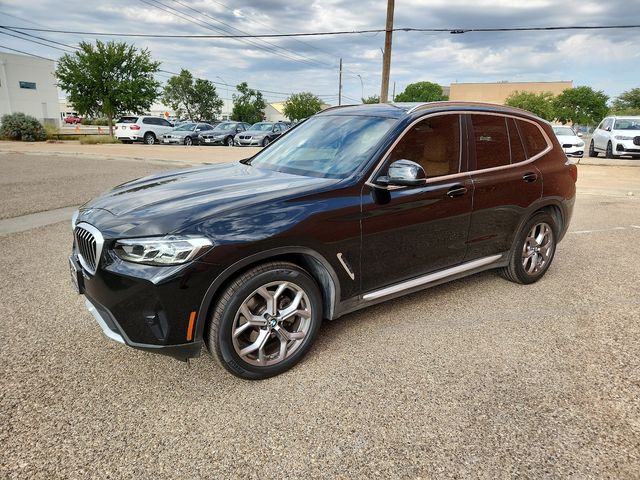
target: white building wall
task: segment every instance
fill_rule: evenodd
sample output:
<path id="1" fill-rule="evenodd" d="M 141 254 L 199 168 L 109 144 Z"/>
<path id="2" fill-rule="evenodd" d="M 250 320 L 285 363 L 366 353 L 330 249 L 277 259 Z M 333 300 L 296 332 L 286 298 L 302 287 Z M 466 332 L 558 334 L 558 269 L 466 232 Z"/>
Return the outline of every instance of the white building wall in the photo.
<path id="1" fill-rule="evenodd" d="M 52 123 L 60 126 L 60 108 L 56 80 L 54 76 L 55 66 L 53 61 L 26 56 L 0 52 L 0 115 L 11 113 L 24 113 L 32 116 L 44 123 Z M 24 88 L 35 84 L 35 88 Z M 19 85 L 24 82 L 22 87 Z"/>

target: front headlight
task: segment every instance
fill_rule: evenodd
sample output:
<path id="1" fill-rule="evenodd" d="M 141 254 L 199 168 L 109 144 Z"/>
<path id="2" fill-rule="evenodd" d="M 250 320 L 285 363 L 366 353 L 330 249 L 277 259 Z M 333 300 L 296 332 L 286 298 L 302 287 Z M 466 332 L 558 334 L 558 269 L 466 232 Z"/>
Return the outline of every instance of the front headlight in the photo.
<path id="1" fill-rule="evenodd" d="M 578 143 L 574 146 L 582 148 L 585 145 L 584 142 L 580 142 Z"/>
<path id="2" fill-rule="evenodd" d="M 199 255 L 204 253 L 213 246 L 213 242 L 207 238 L 199 237 L 187 237 L 172 236 L 161 238 L 148 238 L 126 239 L 117 241 L 114 248 L 115 254 L 123 260 L 140 264 L 164 266 L 183 264 L 194 259 Z"/>
<path id="3" fill-rule="evenodd" d="M 629 136 L 625 136 L 619 135 L 614 137 L 616 140 L 620 140 L 624 141 L 629 140 L 633 140 L 634 137 Z"/>
<path id="4" fill-rule="evenodd" d="M 79 211 L 78 209 L 73 212 L 71 219 L 72 230 L 74 230 L 76 226 L 79 215 Z"/>

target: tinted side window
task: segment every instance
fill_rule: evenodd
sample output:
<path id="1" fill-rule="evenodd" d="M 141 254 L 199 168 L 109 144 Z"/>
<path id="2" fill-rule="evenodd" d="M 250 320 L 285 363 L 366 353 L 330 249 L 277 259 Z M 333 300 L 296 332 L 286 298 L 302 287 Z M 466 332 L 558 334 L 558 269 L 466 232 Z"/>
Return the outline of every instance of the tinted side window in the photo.
<path id="1" fill-rule="evenodd" d="M 535 124 L 521 120 L 517 120 L 518 127 L 527 153 L 527 158 L 530 158 L 544 151 L 548 146 L 546 141 L 539 128 Z"/>
<path id="2" fill-rule="evenodd" d="M 515 119 L 509 118 L 507 124 L 509 135 L 509 142 L 511 154 L 511 162 L 512 164 L 521 162 L 526 160 L 526 155 L 519 131 L 518 130 Z"/>
<path id="3" fill-rule="evenodd" d="M 160 125 L 168 127 L 170 127 L 172 126 L 170 122 L 164 119 L 160 119 Z"/>
<path id="4" fill-rule="evenodd" d="M 151 125 L 155 124 L 154 119 L 150 118 L 143 118 L 142 123 L 145 124 L 151 124 Z"/>
<path id="5" fill-rule="evenodd" d="M 459 173 L 461 161 L 460 142 L 460 115 L 443 115 L 426 119 L 413 126 L 401 139 L 391 153 L 389 163 L 402 159 L 411 160 L 421 165 L 429 178 Z"/>
<path id="6" fill-rule="evenodd" d="M 608 118 L 604 120 L 602 128 L 605 130 L 607 130 L 611 128 L 612 124 L 613 123 L 611 118 Z"/>
<path id="7" fill-rule="evenodd" d="M 475 143 L 476 159 L 476 169 L 478 170 L 508 165 L 511 163 L 506 118 L 504 117 L 489 115 L 471 115 Z"/>

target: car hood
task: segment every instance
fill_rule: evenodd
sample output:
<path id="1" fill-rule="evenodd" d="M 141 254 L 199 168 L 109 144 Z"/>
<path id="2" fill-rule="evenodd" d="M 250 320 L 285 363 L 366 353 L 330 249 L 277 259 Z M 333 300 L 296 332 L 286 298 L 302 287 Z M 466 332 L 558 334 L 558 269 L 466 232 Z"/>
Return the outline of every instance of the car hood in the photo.
<path id="1" fill-rule="evenodd" d="M 241 135 L 260 136 L 265 136 L 270 133 L 272 133 L 271 131 L 253 130 L 246 130 L 248 131 L 240 132 Z"/>
<path id="2" fill-rule="evenodd" d="M 560 143 L 563 144 L 567 144 L 571 143 L 572 144 L 576 144 L 584 141 L 580 137 L 569 135 L 558 135 L 557 137 Z"/>
<path id="3" fill-rule="evenodd" d="M 624 129 L 626 130 L 613 130 L 612 133 L 614 135 L 632 137 L 640 136 L 640 130 L 630 130 Z"/>
<path id="4" fill-rule="evenodd" d="M 182 170 L 144 178 L 123 184 L 82 206 L 78 221 L 85 221 L 99 228 L 106 237 L 129 237 L 149 235 L 161 235 L 179 231 L 190 225 L 231 210 L 249 208 L 260 203 L 314 191 L 339 182 L 339 180 L 292 175 L 254 167 L 237 162 Z"/>

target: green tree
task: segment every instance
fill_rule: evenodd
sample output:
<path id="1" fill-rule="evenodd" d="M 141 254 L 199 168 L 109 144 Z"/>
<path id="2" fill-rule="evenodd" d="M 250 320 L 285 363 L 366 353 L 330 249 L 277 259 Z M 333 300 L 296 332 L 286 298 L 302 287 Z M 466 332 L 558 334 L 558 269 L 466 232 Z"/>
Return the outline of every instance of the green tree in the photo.
<path id="1" fill-rule="evenodd" d="M 612 113 L 627 115 L 640 115 L 640 88 L 633 88 L 633 89 L 626 91 L 621 94 L 613 101 L 612 108 Z"/>
<path id="2" fill-rule="evenodd" d="M 379 95 L 373 95 L 366 98 L 363 98 L 361 99 L 363 104 L 375 104 L 380 103 L 380 99 Z"/>
<path id="3" fill-rule="evenodd" d="M 82 115 L 107 117 L 110 134 L 113 134 L 113 118 L 125 113 L 142 113 L 148 110 L 157 97 L 160 84 L 153 78 L 161 63 L 153 61 L 147 48 L 140 50 L 123 42 L 105 42 L 97 41 L 95 45 L 87 42 L 80 42 L 78 52 L 63 55 L 59 60 L 55 73 L 60 88 L 68 93 L 68 97 L 77 112 Z"/>
<path id="4" fill-rule="evenodd" d="M 247 82 L 243 82 L 235 86 L 239 94 L 232 94 L 233 104 L 233 108 L 231 118 L 236 121 L 241 121 L 249 123 L 255 123 L 263 120 L 263 110 L 267 107 L 261 92 L 249 88 Z"/>
<path id="5" fill-rule="evenodd" d="M 220 113 L 223 105 L 223 100 L 219 98 L 215 86 L 211 81 L 203 79 L 194 79 L 193 75 L 187 69 L 182 69 L 180 74 L 172 76 L 167 82 L 163 91 L 163 102 L 171 107 L 178 116 L 182 117 L 186 116 L 191 119 L 200 120 L 212 120 Z"/>
<path id="6" fill-rule="evenodd" d="M 521 91 L 516 91 L 506 99 L 505 104 L 508 106 L 519 108 L 526 110 L 548 121 L 552 121 L 555 118 L 553 104 L 553 94 L 549 92 L 536 93 Z"/>
<path id="7" fill-rule="evenodd" d="M 304 119 L 313 115 L 322 109 L 322 101 L 316 96 L 309 92 L 300 92 L 302 93 L 293 94 L 285 101 L 283 114 L 292 121 L 296 121 Z"/>
<path id="8" fill-rule="evenodd" d="M 607 106 L 608 97 L 603 91 L 596 91 L 589 87 L 585 86 L 578 87 L 565 90 L 553 100 L 553 104 L 555 116 L 561 123 L 565 124 L 571 122 L 575 124 L 586 125 L 594 125 L 607 115 L 609 110 Z"/>
<path id="9" fill-rule="evenodd" d="M 395 96 L 395 102 L 426 102 L 448 100 L 447 96 L 443 95 L 442 87 L 435 83 L 424 81 L 413 83 L 408 85 L 403 92 Z"/>

